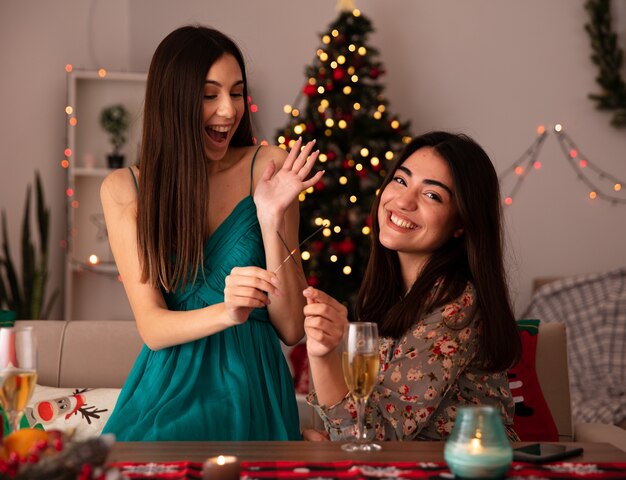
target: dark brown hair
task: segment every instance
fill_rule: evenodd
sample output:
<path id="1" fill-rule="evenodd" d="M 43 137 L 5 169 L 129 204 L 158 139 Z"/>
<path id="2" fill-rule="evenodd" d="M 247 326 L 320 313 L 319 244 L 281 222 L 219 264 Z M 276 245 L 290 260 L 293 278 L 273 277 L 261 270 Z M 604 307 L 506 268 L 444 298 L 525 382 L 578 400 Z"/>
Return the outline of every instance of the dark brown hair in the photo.
<path id="1" fill-rule="evenodd" d="M 245 66 L 242 54 L 234 42 L 219 31 L 201 26 L 184 26 L 174 31 L 164 38 L 155 51 L 149 69 L 145 97 L 142 144 L 139 166 L 140 172 L 137 223 L 139 254 L 142 270 L 142 281 L 170 292 L 196 278 L 203 259 L 203 247 L 207 230 L 208 206 L 208 165 L 203 146 L 202 108 L 203 90 L 207 73 L 213 64 L 224 55 L 230 54 L 238 61 L 243 77 L 244 114 L 231 141 L 231 146 L 245 146 L 253 144 L 252 130 L 247 101 L 247 86 Z"/>
<path id="2" fill-rule="evenodd" d="M 385 248 L 379 241 L 378 209 L 380 202 L 380 193 L 374 201 L 371 212 L 372 227 L 371 252 L 364 279 L 359 294 L 356 309 L 359 320 L 377 322 L 381 335 L 400 338 L 417 320 L 461 295 L 469 281 L 474 285 L 477 302 L 475 314 L 480 316 L 482 324 L 478 354 L 480 362 L 487 371 L 502 371 L 513 365 L 520 357 L 521 343 L 509 297 L 503 259 L 503 235 L 501 221 L 501 207 L 498 178 L 491 161 L 485 151 L 468 136 L 443 132 L 430 132 L 415 138 L 409 143 L 390 169 L 381 187 L 380 192 L 391 182 L 398 167 L 412 154 L 423 147 L 432 147 L 449 166 L 455 186 L 455 196 L 463 235 L 459 238 L 452 237 L 430 257 L 407 294 L 403 285 L 397 252 Z M 432 297 L 431 292 L 439 279 L 442 283 Z"/>

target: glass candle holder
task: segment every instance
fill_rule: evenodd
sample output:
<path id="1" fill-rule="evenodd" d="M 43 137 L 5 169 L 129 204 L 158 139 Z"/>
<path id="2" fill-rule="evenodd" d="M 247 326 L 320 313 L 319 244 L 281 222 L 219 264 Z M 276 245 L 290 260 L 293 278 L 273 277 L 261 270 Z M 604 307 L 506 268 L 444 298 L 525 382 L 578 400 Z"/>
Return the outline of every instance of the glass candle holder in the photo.
<path id="1" fill-rule="evenodd" d="M 512 462 L 512 448 L 509 442 L 498 410 L 490 406 L 464 406 L 457 409 L 457 416 L 450 436 L 444 448 L 444 457 L 451 471 L 456 477 L 465 478 L 501 478 L 506 474 Z"/>

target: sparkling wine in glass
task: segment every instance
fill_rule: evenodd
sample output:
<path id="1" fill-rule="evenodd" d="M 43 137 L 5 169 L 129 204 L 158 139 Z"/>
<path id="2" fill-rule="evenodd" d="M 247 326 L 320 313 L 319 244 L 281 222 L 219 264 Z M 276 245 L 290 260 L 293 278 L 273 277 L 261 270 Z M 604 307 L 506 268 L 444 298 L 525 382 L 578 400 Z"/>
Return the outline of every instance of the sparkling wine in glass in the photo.
<path id="1" fill-rule="evenodd" d="M 25 408 L 33 393 L 37 378 L 37 352 L 35 335 L 32 327 L 14 327 L 10 328 L 0 328 L 0 402 L 8 417 L 11 431 L 17 431 Z"/>
<path id="2" fill-rule="evenodd" d="M 372 442 L 368 442 L 364 414 L 368 399 L 378 378 L 379 364 L 379 342 L 377 324 L 369 322 L 353 322 L 349 325 L 343 341 L 342 363 L 344 378 L 352 396 L 357 405 L 357 437 L 355 442 L 342 445 L 343 450 L 354 452 L 364 452 L 380 450 L 381 446 Z"/>

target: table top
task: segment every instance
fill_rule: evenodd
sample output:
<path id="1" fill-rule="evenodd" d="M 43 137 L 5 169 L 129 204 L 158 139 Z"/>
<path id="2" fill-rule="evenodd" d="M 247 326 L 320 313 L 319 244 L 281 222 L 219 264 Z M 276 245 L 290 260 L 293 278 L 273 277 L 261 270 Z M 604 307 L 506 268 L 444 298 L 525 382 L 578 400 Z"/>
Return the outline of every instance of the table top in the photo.
<path id="1" fill-rule="evenodd" d="M 181 461 L 202 462 L 208 458 L 219 455 L 235 455 L 242 461 L 291 461 L 324 462 L 344 460 L 364 460 L 368 462 L 398 462 L 402 461 L 443 462 L 443 454 L 444 442 L 381 442 L 382 450 L 365 454 L 344 452 L 340 447 L 341 442 L 313 442 L 296 441 L 292 442 L 116 442 L 109 455 L 108 462 L 170 462 Z M 570 462 L 626 462 L 626 453 L 607 443 L 584 443 L 562 442 L 568 444 L 583 447 L 584 451 L 582 455 L 566 460 Z M 513 443 L 514 448 L 531 442 Z"/>

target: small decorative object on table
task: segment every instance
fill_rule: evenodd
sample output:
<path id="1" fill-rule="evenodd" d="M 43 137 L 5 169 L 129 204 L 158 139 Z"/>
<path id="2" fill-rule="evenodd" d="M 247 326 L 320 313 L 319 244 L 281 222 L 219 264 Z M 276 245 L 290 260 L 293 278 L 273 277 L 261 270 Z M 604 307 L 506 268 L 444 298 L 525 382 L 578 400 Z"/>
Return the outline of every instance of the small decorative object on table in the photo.
<path id="1" fill-rule="evenodd" d="M 204 462 L 202 470 L 202 478 L 208 480 L 238 480 L 240 477 L 240 471 L 241 469 L 239 459 L 235 456 L 227 456 L 221 455 L 217 457 L 211 457 Z"/>
<path id="2" fill-rule="evenodd" d="M 43 430 L 26 428 L 17 431 L 5 437 L 0 445 L 0 480 L 14 479 L 19 480 L 90 480 L 102 477 L 105 471 L 105 461 L 114 442 L 114 435 L 104 435 L 79 442 L 71 442 L 71 435 L 58 430 Z"/>
<path id="3" fill-rule="evenodd" d="M 457 409 L 457 416 L 451 434 L 444 448 L 444 457 L 450 469 L 456 477 L 465 478 L 479 478 L 488 479 L 504 477 L 512 462 L 512 449 L 506 435 L 499 411 L 491 406 L 464 406 Z"/>
<path id="4" fill-rule="evenodd" d="M 100 123 L 102 127 L 110 136 L 110 141 L 113 146 L 113 152 L 107 156 L 108 164 L 109 168 L 118 168 L 122 167 L 124 160 L 124 155 L 119 151 L 127 141 L 126 132 L 130 124 L 130 116 L 125 107 L 121 104 L 115 104 L 102 110 L 100 118 Z"/>

